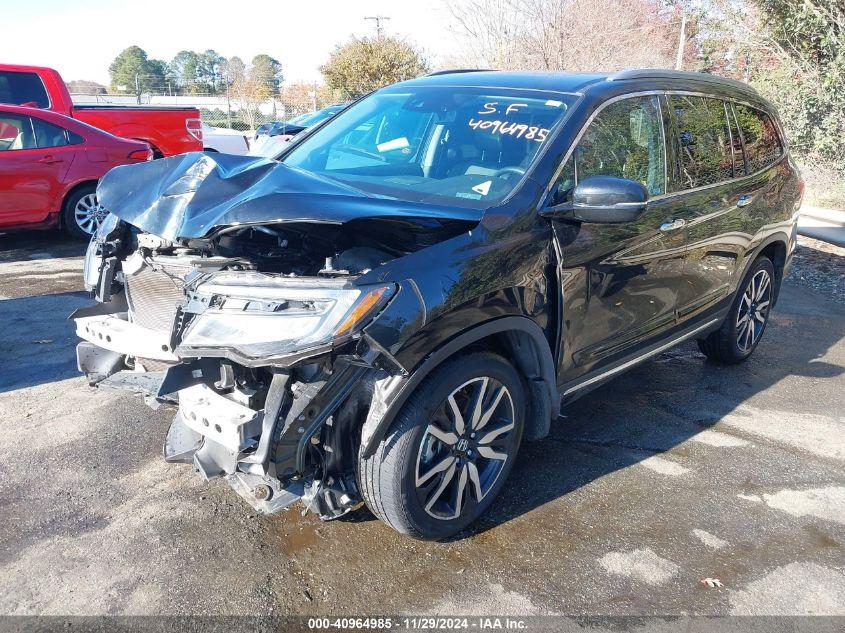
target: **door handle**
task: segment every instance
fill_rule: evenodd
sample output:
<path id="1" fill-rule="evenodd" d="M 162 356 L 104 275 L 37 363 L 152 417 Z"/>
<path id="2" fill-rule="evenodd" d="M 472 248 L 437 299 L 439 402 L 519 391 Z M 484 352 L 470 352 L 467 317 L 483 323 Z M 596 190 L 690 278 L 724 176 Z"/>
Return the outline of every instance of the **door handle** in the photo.
<path id="1" fill-rule="evenodd" d="M 685 226 L 686 222 L 683 218 L 677 218 L 675 219 L 668 220 L 659 226 L 661 231 L 666 232 L 674 230 L 679 229 Z"/>
<path id="2" fill-rule="evenodd" d="M 751 203 L 753 199 L 751 195 L 741 195 L 737 201 L 736 204 L 737 207 L 744 207 Z"/>
<path id="3" fill-rule="evenodd" d="M 50 164 L 62 162 L 63 160 L 62 158 L 51 155 L 47 155 L 37 161 L 38 162 L 44 164 Z"/>

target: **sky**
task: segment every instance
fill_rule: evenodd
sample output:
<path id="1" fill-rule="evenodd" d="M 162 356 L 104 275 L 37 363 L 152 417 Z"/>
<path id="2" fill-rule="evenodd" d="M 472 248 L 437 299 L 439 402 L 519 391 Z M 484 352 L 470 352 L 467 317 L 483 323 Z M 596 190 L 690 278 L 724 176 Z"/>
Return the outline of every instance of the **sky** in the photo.
<path id="1" fill-rule="evenodd" d="M 121 50 L 136 43 L 151 57 L 170 61 L 179 50 L 203 51 L 212 48 L 225 57 L 238 56 L 247 61 L 259 53 L 267 53 L 282 62 L 285 82 L 320 81 L 319 66 L 327 60 L 334 47 L 354 36 L 373 35 L 376 27 L 363 17 L 379 15 L 391 17 L 383 23 L 386 34 L 402 37 L 414 42 L 435 64 L 455 52 L 454 36 L 448 31 L 449 13 L 442 0 L 319 0 L 292 2 L 281 0 L 253 0 L 246 2 L 203 0 L 0 0 L 5 28 L 0 43 L 0 62 L 48 66 L 59 70 L 66 81 L 82 79 L 108 84 L 108 66 Z"/>

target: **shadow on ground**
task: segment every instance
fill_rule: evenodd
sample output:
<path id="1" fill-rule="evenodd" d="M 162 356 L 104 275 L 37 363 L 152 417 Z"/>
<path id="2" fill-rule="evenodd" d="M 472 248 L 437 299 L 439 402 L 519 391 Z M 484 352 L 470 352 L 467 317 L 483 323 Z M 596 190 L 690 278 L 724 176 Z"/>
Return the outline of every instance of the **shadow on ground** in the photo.
<path id="1" fill-rule="evenodd" d="M 62 293 L 0 300 L 0 392 L 8 391 L 71 378 L 79 375 L 76 365 L 75 347 L 78 342 L 73 325 L 67 318 L 75 309 L 90 304 L 91 300 L 86 292 L 66 292 Z"/>
<path id="2" fill-rule="evenodd" d="M 564 408 L 557 424 L 553 423 L 550 436 L 541 441 L 523 445 L 508 484 L 493 509 L 473 529 L 458 536 L 462 538 L 482 532 L 513 519 L 606 475 L 672 449 L 734 412 L 751 397 L 770 388 L 787 376 L 795 375 L 821 379 L 842 376 L 843 368 L 819 359 L 845 335 L 845 317 L 835 304 L 828 304 L 825 309 L 811 308 L 803 298 L 808 291 L 785 285 L 769 326 L 754 356 L 744 363 L 732 366 L 720 366 L 707 361 L 693 341 L 669 351 L 615 379 Z M 624 450 L 602 450 L 610 446 Z"/>
<path id="3" fill-rule="evenodd" d="M 23 231 L 8 233 L 0 233 L 0 263 L 22 261 L 34 259 L 46 259 L 58 257 L 70 257 L 84 255 L 87 245 L 85 241 L 74 239 L 58 231 L 52 230 L 42 231 Z"/>

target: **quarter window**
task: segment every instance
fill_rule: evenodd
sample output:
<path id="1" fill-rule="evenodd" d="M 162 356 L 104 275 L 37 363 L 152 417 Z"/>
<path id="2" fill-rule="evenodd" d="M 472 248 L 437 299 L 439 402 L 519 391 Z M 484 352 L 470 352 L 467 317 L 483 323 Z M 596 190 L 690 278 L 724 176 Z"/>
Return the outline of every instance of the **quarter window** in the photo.
<path id="1" fill-rule="evenodd" d="M 689 189 L 714 184 L 731 179 L 734 175 L 734 162 L 724 102 L 719 99 L 701 97 L 670 95 L 669 102 L 676 129 L 676 144 L 681 166 L 680 182 L 673 183 L 673 190 Z"/>
<path id="2" fill-rule="evenodd" d="M 774 163 L 783 154 L 783 148 L 774 123 L 770 116 L 756 109 L 743 105 L 737 104 L 735 107 L 737 119 L 744 138 L 746 158 L 748 163 L 749 173 L 755 172 Z"/>
<path id="3" fill-rule="evenodd" d="M 579 182 L 591 176 L 604 175 L 630 179 L 642 183 L 652 196 L 665 193 L 665 153 L 659 102 L 656 96 L 625 99 L 611 104 L 603 109 L 586 130 L 574 152 L 577 178 Z"/>
<path id="4" fill-rule="evenodd" d="M 69 144 L 66 131 L 62 128 L 37 118 L 32 118 L 32 121 L 35 134 L 36 144 L 38 148 L 45 148 L 65 146 Z"/>

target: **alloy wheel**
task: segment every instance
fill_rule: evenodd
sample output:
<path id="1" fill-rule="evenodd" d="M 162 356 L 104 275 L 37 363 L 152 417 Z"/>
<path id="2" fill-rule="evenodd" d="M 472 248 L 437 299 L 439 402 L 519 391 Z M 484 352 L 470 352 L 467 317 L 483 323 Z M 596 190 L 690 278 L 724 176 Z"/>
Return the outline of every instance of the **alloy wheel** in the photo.
<path id="1" fill-rule="evenodd" d="M 74 208 L 74 218 L 77 225 L 81 230 L 92 236 L 108 213 L 98 202 L 95 193 L 89 193 L 78 200 Z"/>
<path id="2" fill-rule="evenodd" d="M 736 320 L 736 339 L 737 347 L 745 354 L 750 353 L 762 335 L 768 316 L 771 303 L 772 291 L 771 277 L 767 270 L 759 270 L 751 279 L 744 292 L 740 302 Z"/>
<path id="3" fill-rule="evenodd" d="M 420 444 L 415 471 L 415 488 L 418 500 L 428 515 L 441 520 L 453 520 L 468 512 L 485 498 L 502 472 L 507 461 L 513 453 L 518 439 L 515 430 L 515 411 L 511 394 L 503 384 L 493 378 L 484 376 L 467 381 L 452 392 L 440 406 L 426 428 Z"/>

